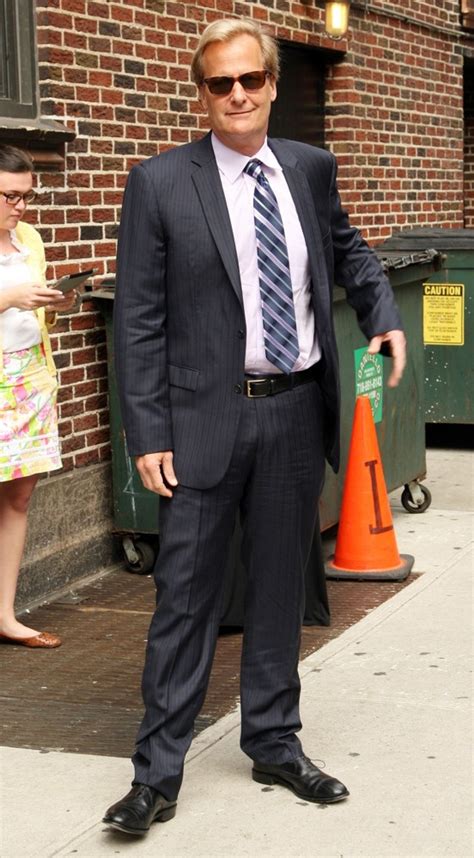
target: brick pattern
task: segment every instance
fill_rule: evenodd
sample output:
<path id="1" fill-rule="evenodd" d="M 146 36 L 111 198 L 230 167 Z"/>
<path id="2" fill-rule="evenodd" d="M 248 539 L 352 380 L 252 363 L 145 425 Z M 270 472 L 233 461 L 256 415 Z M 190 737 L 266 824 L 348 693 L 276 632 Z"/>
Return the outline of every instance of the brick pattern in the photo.
<path id="1" fill-rule="evenodd" d="M 207 127 L 189 78 L 189 62 L 200 32 L 208 22 L 227 15 L 248 16 L 261 21 L 277 37 L 328 49 L 335 46 L 323 33 L 323 3 L 282 0 L 242 2 L 235 0 L 101 0 L 36 0 L 41 109 L 43 117 L 58 119 L 78 135 L 68 146 L 65 172 L 42 172 L 39 179 L 43 193 L 41 204 L 30 214 L 46 240 L 50 278 L 92 263 L 97 270 L 97 284 L 105 274 L 114 272 L 115 243 L 123 188 L 130 165 L 148 156 L 201 135 Z M 421 0 L 404 0 L 402 22 L 399 2 L 372 0 L 365 11 L 352 8 L 350 36 L 337 46 L 347 51 L 344 62 L 330 67 L 327 90 L 327 144 L 338 155 L 340 187 L 345 205 L 370 242 L 379 241 L 396 229 L 412 225 L 463 225 L 462 185 L 463 131 L 461 31 L 458 0 L 444 0 L 443 5 Z M 63 319 L 54 336 L 61 385 L 60 414 L 65 469 L 96 462 L 108 455 L 106 368 L 103 324 L 90 301 L 80 312 Z"/>
<path id="2" fill-rule="evenodd" d="M 332 67 L 328 98 L 327 141 L 340 158 L 340 190 L 355 223 L 359 225 L 370 239 L 379 240 L 389 236 L 393 231 L 409 226 L 463 226 L 463 114 L 462 59 L 454 26 L 459 12 L 457 3 L 445 3 L 443 10 L 431 6 L 431 18 L 424 3 L 404 3 L 404 12 L 441 28 L 452 28 L 453 34 L 432 32 L 422 27 L 373 13 L 352 17 L 353 36 L 345 63 Z"/>

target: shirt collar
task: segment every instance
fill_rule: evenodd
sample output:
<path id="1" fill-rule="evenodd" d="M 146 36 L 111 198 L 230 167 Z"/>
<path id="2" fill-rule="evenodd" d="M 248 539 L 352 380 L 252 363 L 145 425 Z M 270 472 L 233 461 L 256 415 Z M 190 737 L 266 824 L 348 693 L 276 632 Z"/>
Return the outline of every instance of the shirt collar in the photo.
<path id="1" fill-rule="evenodd" d="M 246 165 L 250 160 L 257 159 L 270 171 L 282 172 L 282 168 L 269 146 L 266 138 L 260 150 L 251 157 L 242 154 L 224 145 L 213 132 L 211 138 L 213 148 L 219 170 L 222 172 L 230 183 L 234 183 L 242 173 Z"/>
<path id="2" fill-rule="evenodd" d="M 0 254 L 2 261 L 12 260 L 15 261 L 24 260 L 30 255 L 30 250 L 25 245 L 21 244 L 16 234 L 16 230 L 11 230 L 10 235 L 11 243 L 19 253 Z"/>
<path id="3" fill-rule="evenodd" d="M 28 255 L 29 251 L 27 247 L 20 243 L 15 230 L 11 230 L 10 235 L 11 241 L 14 247 L 18 250 Z"/>

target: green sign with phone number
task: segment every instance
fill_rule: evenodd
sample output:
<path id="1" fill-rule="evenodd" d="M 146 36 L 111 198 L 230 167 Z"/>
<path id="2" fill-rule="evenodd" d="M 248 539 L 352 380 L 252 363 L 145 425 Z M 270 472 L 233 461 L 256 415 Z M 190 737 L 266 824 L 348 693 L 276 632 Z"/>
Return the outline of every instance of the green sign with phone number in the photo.
<path id="1" fill-rule="evenodd" d="M 354 351 L 355 367 L 355 389 L 356 397 L 362 395 L 368 395 L 371 405 L 374 422 L 377 423 L 382 420 L 383 412 L 383 358 L 378 354 L 373 355 L 368 353 L 367 348 L 361 348 Z"/>

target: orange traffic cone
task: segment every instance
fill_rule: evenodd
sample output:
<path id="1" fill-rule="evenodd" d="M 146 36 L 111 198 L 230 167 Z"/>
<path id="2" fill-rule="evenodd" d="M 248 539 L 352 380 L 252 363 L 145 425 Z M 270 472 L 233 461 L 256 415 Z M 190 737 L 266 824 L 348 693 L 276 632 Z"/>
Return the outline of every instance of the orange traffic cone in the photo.
<path id="1" fill-rule="evenodd" d="M 369 397 L 360 395 L 356 400 L 354 417 L 335 553 L 326 564 L 326 576 L 330 578 L 386 580 L 404 580 L 408 575 L 415 560 L 412 556 L 398 553 L 377 438 Z"/>

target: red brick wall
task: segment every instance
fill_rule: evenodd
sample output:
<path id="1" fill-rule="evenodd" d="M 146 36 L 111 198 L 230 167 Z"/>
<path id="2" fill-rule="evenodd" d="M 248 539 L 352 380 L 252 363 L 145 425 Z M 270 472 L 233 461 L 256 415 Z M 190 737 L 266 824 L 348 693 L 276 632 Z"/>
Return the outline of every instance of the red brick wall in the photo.
<path id="1" fill-rule="evenodd" d="M 404 1 L 402 13 L 420 24 L 403 21 L 389 15 L 352 13 L 351 37 L 345 62 L 333 68 L 329 83 L 328 103 L 329 109 L 327 141 L 340 160 L 340 191 L 354 220 L 370 240 L 380 240 L 401 228 L 412 226 L 463 226 L 463 109 L 462 64 L 458 36 L 459 2 L 445 2 L 442 9 L 431 3 L 410 2 Z M 401 4 L 383 4 L 397 10 Z"/>
<path id="2" fill-rule="evenodd" d="M 39 179 L 45 196 L 32 216 L 45 238 L 51 277 L 93 262 L 99 277 L 114 271 L 115 240 L 123 188 L 129 167 L 138 160 L 201 135 L 206 128 L 188 72 L 192 50 L 203 27 L 213 19 L 232 14 L 250 16 L 268 25 L 275 36 L 326 48 L 335 47 L 323 34 L 323 2 L 282 0 L 237 3 L 232 0 L 108 0 L 37 0 L 37 27 L 42 115 L 62 122 L 78 135 L 67 147 L 66 172 L 41 172 Z M 352 10 L 349 38 L 336 46 L 347 51 L 345 62 L 331 67 L 328 79 L 327 142 L 340 161 L 340 186 L 344 204 L 370 241 L 376 242 L 400 227 L 424 224 L 462 226 L 463 136 L 462 81 L 458 0 L 432 2 L 372 0 L 367 8 L 402 10 L 408 22 L 387 13 Z M 60 411 L 65 468 L 96 462 L 108 455 L 107 374 L 102 320 L 89 301 L 82 311 L 63 320 L 54 337 L 61 384 Z"/>

